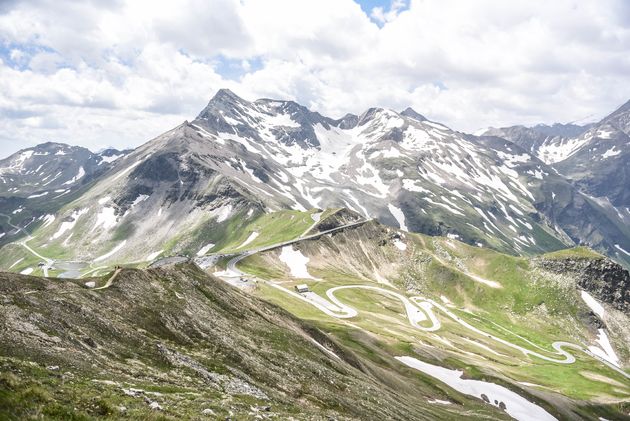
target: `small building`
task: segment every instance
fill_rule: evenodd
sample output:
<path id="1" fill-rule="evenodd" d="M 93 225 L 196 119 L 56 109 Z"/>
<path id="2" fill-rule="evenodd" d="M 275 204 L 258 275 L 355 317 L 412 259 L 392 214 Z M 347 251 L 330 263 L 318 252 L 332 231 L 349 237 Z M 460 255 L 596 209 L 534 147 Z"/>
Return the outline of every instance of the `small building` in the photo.
<path id="1" fill-rule="evenodd" d="M 295 286 L 295 288 L 296 292 L 300 293 L 304 293 L 309 292 L 309 287 L 305 284 L 299 284 Z"/>

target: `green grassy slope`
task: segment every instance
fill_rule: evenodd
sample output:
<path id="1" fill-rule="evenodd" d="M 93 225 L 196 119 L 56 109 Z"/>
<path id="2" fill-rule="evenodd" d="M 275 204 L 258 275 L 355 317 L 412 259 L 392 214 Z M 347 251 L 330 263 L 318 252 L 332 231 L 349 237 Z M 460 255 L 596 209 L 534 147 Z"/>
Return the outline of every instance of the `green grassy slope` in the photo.
<path id="1" fill-rule="evenodd" d="M 314 241 L 305 241 L 294 247 L 309 258 L 308 271 L 315 279 L 292 279 L 286 265 L 278 259 L 278 250 L 249 257 L 240 263 L 240 268 L 270 282 L 276 282 L 289 289 L 298 283 L 307 283 L 312 291 L 324 298 L 331 287 L 343 285 L 375 285 L 411 296 L 420 295 L 445 305 L 460 318 L 487 333 L 551 357 L 555 356 L 551 343 L 558 341 L 572 342 L 581 346 L 594 344 L 596 327 L 589 309 L 581 299 L 575 283 L 541 270 L 528 259 L 506 255 L 484 248 L 470 246 L 451 239 L 396 232 L 374 222 L 365 226 Z M 362 290 L 341 290 L 334 296 L 359 311 L 353 319 L 336 319 L 264 282 L 259 282 L 257 294 L 316 324 L 339 340 L 376 364 L 390 364 L 389 359 L 398 355 L 413 355 L 433 363 L 461 369 L 469 376 L 505 384 L 525 395 L 534 395 L 541 404 L 549 406 L 560 416 L 620 414 L 627 410 L 630 399 L 630 381 L 604 364 L 579 351 L 572 351 L 577 363 L 565 365 L 541 360 L 469 330 L 437 311 L 442 327 L 438 332 L 424 332 L 410 326 L 400 302 L 377 292 Z M 600 259 L 600 255 L 582 247 L 544 255 L 550 259 L 578 257 Z M 626 362 L 629 356 L 627 344 L 614 334 L 615 351 Z M 501 284 L 499 288 L 490 287 L 474 277 Z M 403 252 L 395 246 L 394 241 L 403 241 L 407 247 Z"/>

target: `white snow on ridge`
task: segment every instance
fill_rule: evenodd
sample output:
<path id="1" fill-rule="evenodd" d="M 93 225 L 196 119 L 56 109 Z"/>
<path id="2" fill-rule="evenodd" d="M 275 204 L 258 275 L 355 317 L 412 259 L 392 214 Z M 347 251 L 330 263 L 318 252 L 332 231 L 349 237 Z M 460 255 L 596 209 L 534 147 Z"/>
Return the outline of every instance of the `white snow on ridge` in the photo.
<path id="1" fill-rule="evenodd" d="M 239 249 L 244 247 L 248 245 L 256 239 L 259 235 L 259 233 L 255 231 L 250 234 L 250 235 L 242 244 L 235 248 L 238 249 Z"/>
<path id="2" fill-rule="evenodd" d="M 613 132 L 614 131 L 604 130 L 599 130 L 596 135 L 598 138 L 603 139 L 610 139 Z"/>
<path id="3" fill-rule="evenodd" d="M 150 196 L 143 194 L 141 194 L 131 203 L 130 208 L 132 208 L 139 204 L 140 203 L 147 200 L 149 197 Z"/>
<path id="4" fill-rule="evenodd" d="M 64 183 L 62 184 L 67 185 L 72 184 L 76 182 L 80 179 L 86 174 L 84 168 L 82 167 L 80 167 L 78 172 L 76 176 Z"/>
<path id="5" fill-rule="evenodd" d="M 222 222 L 229 218 L 230 215 L 232 210 L 232 206 L 233 205 L 230 204 L 222 206 L 221 207 L 213 211 L 213 213 L 216 217 L 217 218 L 217 222 Z"/>
<path id="6" fill-rule="evenodd" d="M 562 161 L 575 153 L 592 139 L 592 135 L 583 135 L 578 138 L 562 140 L 555 139 L 555 143 L 545 141 L 540 147 L 538 151 L 538 157 L 547 164 L 553 164 Z"/>
<path id="7" fill-rule="evenodd" d="M 25 275 L 29 275 L 35 270 L 31 267 L 30 267 L 21 271 L 20 274 Z"/>
<path id="8" fill-rule="evenodd" d="M 114 175 L 111 180 L 115 181 L 127 174 L 130 171 L 137 166 L 143 162 L 142 160 L 138 160 L 126 168 Z M 148 155 L 144 158 L 146 159 L 151 155 Z"/>
<path id="9" fill-rule="evenodd" d="M 307 264 L 310 259 L 302 254 L 299 250 L 294 250 L 292 245 L 290 245 L 283 247 L 279 259 L 289 267 L 292 276 L 298 278 L 305 278 L 314 279 L 309 273 L 307 269 Z"/>
<path id="10" fill-rule="evenodd" d="M 155 259 L 164 252 L 162 251 L 164 250 L 160 250 L 158 251 L 157 251 L 148 255 L 145 260 L 145 261 L 149 262 L 154 260 Z"/>
<path id="11" fill-rule="evenodd" d="M 103 205 L 108 202 L 111 198 L 110 196 L 106 196 L 106 197 L 101 198 L 98 200 L 98 204 L 101 205 Z"/>
<path id="12" fill-rule="evenodd" d="M 199 258 L 200 257 L 204 255 L 211 249 L 216 245 L 213 243 L 209 243 L 201 248 L 196 254 Z"/>
<path id="13" fill-rule="evenodd" d="M 405 231 L 409 231 L 406 225 L 405 218 L 404 214 L 401 209 L 397 207 L 390 203 L 389 202 L 388 207 L 388 208 L 390 212 L 394 217 L 397 221 L 399 225 L 401 230 Z"/>
<path id="14" fill-rule="evenodd" d="M 78 220 L 81 215 L 85 214 L 88 210 L 88 208 L 85 208 L 74 211 L 70 216 L 71 221 L 65 221 L 61 223 L 59 227 L 57 232 L 51 237 L 51 241 L 59 238 L 66 232 L 73 229 Z"/>
<path id="15" fill-rule="evenodd" d="M 100 165 L 104 163 L 110 163 L 115 161 L 125 155 L 123 154 L 118 154 L 120 155 L 102 156 L 101 157 L 101 162 L 98 164 Z"/>
<path id="16" fill-rule="evenodd" d="M 595 342 L 600 345 L 600 347 L 594 346 L 589 346 L 588 349 L 594 354 L 616 366 L 619 367 L 619 358 L 616 354 L 604 329 L 598 329 L 598 338 Z"/>
<path id="17" fill-rule="evenodd" d="M 529 154 L 514 155 L 502 152 L 503 151 L 497 151 L 497 155 L 503 160 L 508 167 L 512 168 L 518 163 L 522 163 L 529 162 L 530 158 Z"/>
<path id="18" fill-rule="evenodd" d="M 190 124 L 195 128 L 196 128 L 198 133 L 202 136 L 210 139 L 217 142 L 218 143 L 224 145 L 225 141 L 221 138 L 217 136 L 215 136 L 211 134 L 201 127 L 197 125 L 193 124 Z M 227 123 L 234 125 L 239 123 L 233 120 L 234 122 L 235 123 L 229 122 Z M 226 120 L 227 122 L 227 117 L 223 116 Z"/>
<path id="19" fill-rule="evenodd" d="M 49 214 L 46 215 L 42 217 L 42 218 L 44 222 L 42 227 L 45 228 L 52 224 L 53 223 L 55 219 L 55 215 Z"/>
<path id="20" fill-rule="evenodd" d="M 603 319 L 605 312 L 604 307 L 593 297 L 586 291 L 582 290 L 581 293 L 581 298 L 594 313 L 601 319 Z"/>
<path id="21" fill-rule="evenodd" d="M 416 184 L 416 181 L 411 179 L 404 179 L 403 178 L 402 183 L 404 189 L 413 192 L 420 192 L 422 193 L 433 194 L 432 192 Z"/>
<path id="22" fill-rule="evenodd" d="M 627 251 L 620 246 L 621 245 L 615 244 L 615 248 L 616 248 L 625 254 L 629 256 L 630 256 L 630 252 Z"/>
<path id="23" fill-rule="evenodd" d="M 277 114 L 273 116 L 265 116 L 266 123 L 272 126 L 292 127 L 294 128 L 301 127 L 299 123 L 295 122 L 290 115 L 286 114 Z"/>
<path id="24" fill-rule="evenodd" d="M 91 231 L 92 232 L 96 230 L 97 228 L 101 227 L 105 230 L 108 230 L 116 225 L 117 219 L 115 213 L 115 208 L 111 207 L 103 207 L 97 215 L 97 219 Z"/>
<path id="25" fill-rule="evenodd" d="M 613 146 L 612 148 L 606 151 L 602 154 L 602 158 L 605 159 L 611 157 L 617 156 L 617 155 L 621 154 L 621 150 L 616 150 L 615 148 L 617 147 Z"/>
<path id="26" fill-rule="evenodd" d="M 374 152 L 370 154 L 369 158 L 370 160 L 378 157 L 385 158 L 395 158 L 400 157 L 402 156 L 401 152 L 397 149 L 391 146 L 389 150 L 379 150 Z"/>
<path id="27" fill-rule="evenodd" d="M 400 362 L 408 366 L 431 376 L 443 382 L 459 392 L 479 398 L 483 395 L 487 396 L 489 403 L 497 406 L 502 401 L 505 405 L 505 411 L 512 417 L 519 421 L 551 421 L 558 420 L 542 408 L 507 388 L 493 383 L 476 380 L 462 378 L 463 371 L 457 370 L 452 370 L 442 367 L 424 362 L 412 357 L 407 356 L 395 357 Z M 493 404 L 496 400 L 497 404 Z"/>
<path id="28" fill-rule="evenodd" d="M 27 199 L 30 199 L 42 197 L 48 195 L 48 193 L 50 192 L 46 191 L 38 194 L 33 194 L 27 197 Z"/>
<path id="29" fill-rule="evenodd" d="M 373 188 L 379 194 L 375 194 L 369 191 L 361 190 L 365 193 L 380 198 L 386 198 L 389 192 L 390 186 L 384 183 L 383 179 L 381 177 L 378 169 L 368 162 L 364 162 L 364 166 L 359 169 L 359 173 L 355 177 L 356 182 L 360 185 Z"/>
<path id="30" fill-rule="evenodd" d="M 395 246 L 401 251 L 405 251 L 407 248 L 407 244 L 406 244 L 402 241 L 399 239 L 394 239 L 393 244 L 394 242 L 394 246 Z"/>

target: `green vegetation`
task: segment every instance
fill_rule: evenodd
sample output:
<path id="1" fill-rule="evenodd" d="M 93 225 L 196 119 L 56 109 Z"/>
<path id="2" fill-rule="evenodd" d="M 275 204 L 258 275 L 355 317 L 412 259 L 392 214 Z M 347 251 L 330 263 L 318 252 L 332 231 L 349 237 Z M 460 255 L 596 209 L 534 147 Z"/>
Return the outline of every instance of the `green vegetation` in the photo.
<path id="1" fill-rule="evenodd" d="M 337 236 L 334 243 L 335 252 L 345 255 L 346 259 L 331 261 L 326 256 L 327 240 L 300 244 L 300 250 L 310 258 L 307 270 L 320 280 L 290 279 L 287 267 L 277 259 L 277 250 L 251 256 L 239 263 L 239 268 L 260 278 L 280 281 L 283 287 L 291 289 L 298 283 L 307 283 L 310 290 L 325 298 L 326 291 L 334 286 L 358 284 L 375 285 L 374 262 L 384 261 L 397 267 L 398 277 L 388 276 L 399 288 L 410 289 L 409 295 L 419 294 L 439 302 L 446 298 L 458 317 L 483 331 L 523 347 L 557 358 L 551 344 L 556 341 L 565 341 L 579 344 L 592 342 L 590 327 L 583 324 L 582 315 L 589 311 L 582 301 L 574 284 L 561 282 L 536 269 L 528 259 L 503 254 L 484 248 L 474 247 L 452 240 L 405 233 L 409 250 L 402 254 L 380 236 L 384 234 L 366 226 Z M 379 366 L 391 365 L 391 357 L 399 355 L 418 355 L 427 360 L 447 358 L 450 367 L 463 369 L 468 377 L 487 379 L 489 373 L 502 373 L 494 382 L 515 386 L 519 382 L 533 383 L 540 394 L 555 391 L 576 400 L 599 404 L 574 409 L 576 414 L 617 413 L 620 409 L 615 402 L 630 401 L 630 389 L 628 380 L 605 365 L 576 350 L 569 351 L 577 357 L 576 363 L 568 365 L 553 363 L 534 357 L 529 357 L 517 350 L 471 331 L 436 310 L 443 327 L 436 333 L 424 332 L 410 327 L 401 302 L 377 292 L 353 289 L 338 290 L 336 297 L 359 312 L 353 319 L 334 319 L 302 301 L 264 283 L 259 283 L 256 294 L 283 307 L 299 317 L 315 323 L 345 346 Z M 547 254 L 543 257 L 602 257 L 584 247 Z M 472 275 L 500 284 L 501 288 L 492 288 L 468 275 Z"/>
<path id="2" fill-rule="evenodd" d="M 313 210 L 306 212 L 286 210 L 261 215 L 251 222 L 244 226 L 229 230 L 230 234 L 223 238 L 214 249 L 227 253 L 237 251 L 242 251 L 271 245 L 290 240 L 299 237 L 315 223 L 311 215 L 319 211 Z M 258 236 L 246 246 L 240 247 L 250 236 L 253 232 L 257 232 Z"/>
<path id="3" fill-rule="evenodd" d="M 565 249 L 549 253 L 543 254 L 542 257 L 546 259 L 556 259 L 577 258 L 581 258 L 600 259 L 604 258 L 604 256 L 587 247 L 580 246 L 575 248 Z"/>

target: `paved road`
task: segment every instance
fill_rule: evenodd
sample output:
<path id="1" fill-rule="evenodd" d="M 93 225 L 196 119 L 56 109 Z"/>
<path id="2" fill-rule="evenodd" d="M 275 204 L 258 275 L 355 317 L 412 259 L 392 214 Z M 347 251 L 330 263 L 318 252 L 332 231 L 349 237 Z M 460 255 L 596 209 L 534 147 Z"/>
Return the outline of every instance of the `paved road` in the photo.
<path id="1" fill-rule="evenodd" d="M 315 307 L 329 316 L 343 319 L 356 317 L 358 314 L 357 310 L 345 304 L 334 295 L 336 291 L 347 289 L 365 289 L 397 298 L 404 305 L 408 321 L 412 327 L 425 331 L 436 331 L 441 328 L 441 324 L 433 309 L 437 309 L 465 328 L 480 335 L 517 350 L 528 356 L 532 356 L 543 360 L 560 364 L 571 364 L 576 361 L 575 357 L 564 348 L 569 348 L 582 352 L 603 363 L 625 377 L 630 379 L 630 374 L 603 359 L 581 346 L 572 343 L 560 341 L 553 342 L 551 346 L 555 352 L 545 350 L 537 346 L 548 354 L 556 355 L 558 357 L 552 357 L 524 347 L 483 331 L 470 324 L 449 310 L 443 305 L 432 300 L 421 296 L 407 297 L 397 292 L 379 287 L 366 285 L 350 285 L 333 287 L 326 291 L 329 302 L 323 297 L 314 298 L 307 295 L 298 293 L 273 282 L 267 282 L 267 284 Z M 256 253 L 270 250 L 296 243 L 300 241 L 316 238 L 337 231 L 366 223 L 366 220 L 361 221 L 312 235 L 273 245 L 250 250 L 236 255 L 228 262 L 226 272 L 232 273 L 234 277 L 248 276 L 244 272 L 237 268 L 236 264 L 243 259 Z M 484 279 L 486 285 L 492 282 L 498 285 L 487 285 L 496 288 L 501 286 L 494 281 L 488 281 Z M 430 326 L 423 326 L 419 322 L 430 321 Z"/>
<path id="2" fill-rule="evenodd" d="M 16 243 L 27 249 L 31 253 L 37 257 L 45 261 L 47 266 L 44 269 L 44 276 L 48 276 L 48 267 L 52 266 L 55 260 L 43 256 L 34 250 L 26 243 L 34 238 L 24 229 L 16 225 L 12 224 L 10 215 L 0 213 L 0 216 L 4 216 L 7 220 L 8 224 L 12 227 L 18 230 L 23 232 L 27 237 L 27 239 Z"/>
<path id="3" fill-rule="evenodd" d="M 372 220 L 372 219 L 359 221 L 313 234 L 296 238 L 291 240 L 271 245 L 248 250 L 235 255 L 227 264 L 226 272 L 232 273 L 234 277 L 247 276 L 247 275 L 236 267 L 236 264 L 245 258 L 254 254 L 272 250 L 303 241 L 314 239 L 336 232 L 346 229 L 362 225 Z"/>

